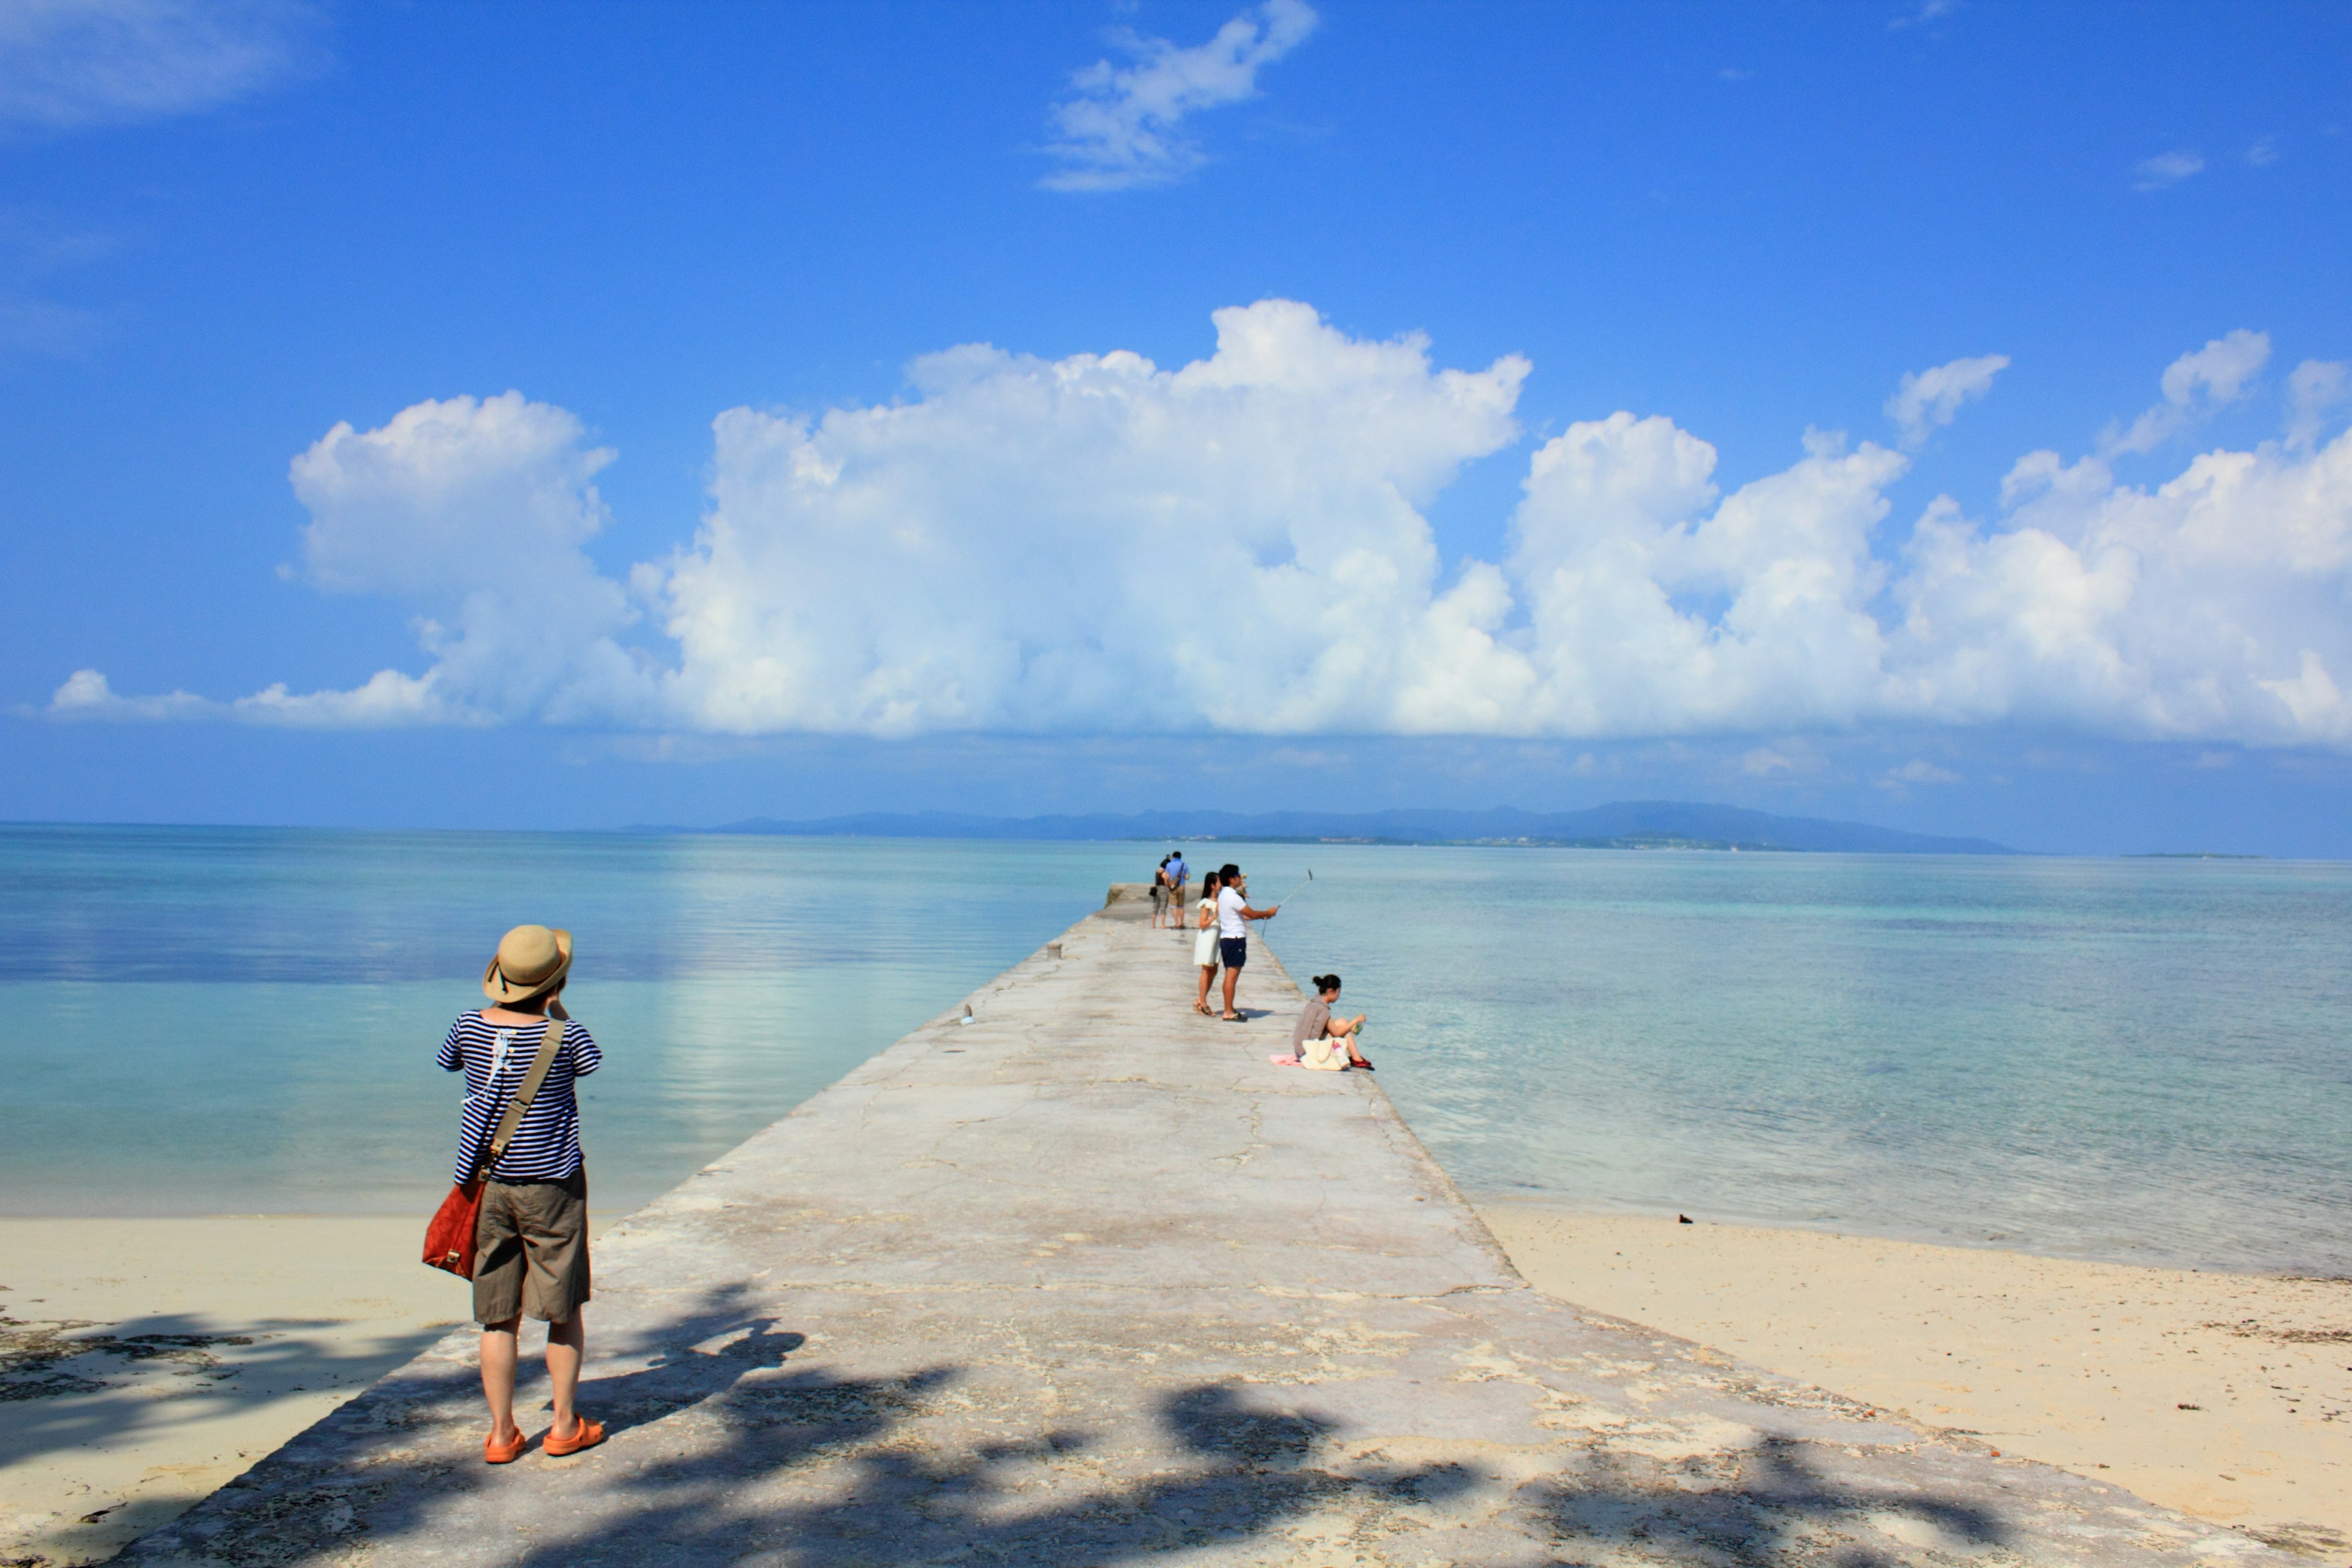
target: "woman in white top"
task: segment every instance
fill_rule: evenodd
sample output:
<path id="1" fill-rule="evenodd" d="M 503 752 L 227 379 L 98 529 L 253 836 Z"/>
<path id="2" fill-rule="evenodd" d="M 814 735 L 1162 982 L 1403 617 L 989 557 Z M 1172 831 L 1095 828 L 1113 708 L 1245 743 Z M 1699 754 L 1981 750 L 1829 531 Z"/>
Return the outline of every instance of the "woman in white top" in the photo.
<path id="1" fill-rule="evenodd" d="M 1200 967 L 1200 982 L 1195 1011 L 1206 1016 L 1214 1016 L 1206 1000 L 1219 966 L 1216 899 L 1220 883 L 1217 872 L 1207 872 L 1203 876 L 1202 899 L 1198 901 L 1196 921 L 1198 928 L 1194 950 L 1195 963 Z"/>

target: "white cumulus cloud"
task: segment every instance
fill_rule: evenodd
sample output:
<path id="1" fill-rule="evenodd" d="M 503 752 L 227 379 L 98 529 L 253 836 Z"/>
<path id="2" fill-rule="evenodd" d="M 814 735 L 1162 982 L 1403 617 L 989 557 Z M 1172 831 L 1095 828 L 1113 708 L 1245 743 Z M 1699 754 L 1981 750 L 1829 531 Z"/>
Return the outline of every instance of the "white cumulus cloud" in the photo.
<path id="1" fill-rule="evenodd" d="M 1536 452 L 1516 521 L 1518 547 L 1509 563 L 1528 611 L 1525 632 L 1498 641 L 1513 679 L 1494 681 L 1506 731 L 1600 735 L 1670 734 L 1850 723 L 1874 709 L 1883 637 L 1868 608 L 1884 578 L 1868 548 L 1872 531 L 1889 509 L 1882 492 L 1908 466 L 1902 455 L 1867 443 L 1849 453 L 1839 438 L 1809 434 L 1802 460 L 1723 497 L 1713 480 L 1716 449 L 1664 419 L 1621 414 L 1574 426 Z"/>
<path id="2" fill-rule="evenodd" d="M 2290 377 L 2291 427 L 2247 450 L 2208 450 L 2153 488 L 2119 482 L 2105 456 L 2032 452 L 2012 466 L 1990 518 L 1937 496 L 1906 522 L 1892 500 L 1911 462 L 1903 450 L 1810 431 L 1788 466 L 1738 484 L 1722 479 L 1715 447 L 1665 416 L 1625 412 L 1573 423 L 1531 453 L 1501 560 L 1442 561 L 1424 509 L 1462 467 L 1512 443 L 1525 360 L 1444 369 L 1422 339 L 1360 340 L 1291 301 L 1218 310 L 1214 353 L 1172 370 L 1122 351 L 1046 361 L 974 344 L 918 361 L 905 399 L 805 416 L 739 407 L 718 416 L 708 505 L 690 540 L 617 578 L 586 553 L 606 516 L 593 480 L 610 458 L 569 413 L 512 395 L 420 403 L 372 431 L 340 425 L 294 462 L 296 491 L 311 513 L 300 564 L 323 589 L 388 596 L 415 616 L 424 668 L 384 671 L 348 691 L 267 690 L 233 702 L 118 696 L 97 670 L 77 671 L 50 701 L 61 718 L 202 718 L 312 725 L 542 721 L 681 734 L 1184 731 L 1590 736 L 1775 735 L 1742 764 L 1765 776 L 1798 763 L 1801 737 L 1880 722 L 1947 727 L 2017 721 L 2064 731 L 2235 744 L 2352 744 L 2352 431 L 2326 438 L 2341 367 L 2312 361 Z M 2160 408 L 2185 416 L 2247 393 L 2269 349 L 2257 333 L 2229 333 L 2164 371 Z M 1890 788 L 1939 781 L 1897 768 Z"/>
<path id="3" fill-rule="evenodd" d="M 938 728 L 1214 727 L 1248 731 L 1444 727 L 1427 686 L 1474 647 L 1497 605 L 1491 570 L 1443 587 L 1440 560 L 1418 508 L 1467 462 L 1508 442 L 1525 361 L 1507 359 L 1482 372 L 1433 371 L 1420 339 L 1378 343 L 1349 339 L 1299 304 L 1274 301 L 1216 312 L 1217 353 L 1171 373 L 1129 353 L 1046 362 L 971 346 L 916 364 L 917 402 L 833 413 L 814 421 L 740 409 L 719 417 L 712 503 L 693 547 L 659 568 L 666 628 L 682 652 L 671 700 L 708 728 L 847 730 L 887 734 Z"/>
<path id="4" fill-rule="evenodd" d="M 305 68 L 318 18 L 310 7 L 289 0 L 11 0 L 0 8 L 0 125 L 61 130 L 157 119 L 214 108 L 264 89 Z"/>
<path id="5" fill-rule="evenodd" d="M 1956 360 L 1922 371 L 1905 374 L 1884 410 L 1897 426 L 1904 447 L 1916 450 L 1937 430 L 1953 423 L 1962 405 L 1988 395 L 1998 374 L 2011 363 L 2008 355 L 1994 354 Z"/>
<path id="6" fill-rule="evenodd" d="M 2139 416 L 2128 427 L 2113 426 L 2102 437 L 2103 456 L 2148 452 L 2200 418 L 2220 407 L 2241 399 L 2270 357 L 2271 344 L 2267 334 L 2241 329 L 2211 341 L 2201 349 L 2180 356 L 2165 370 L 2159 383 L 2163 401 Z"/>
<path id="7" fill-rule="evenodd" d="M 327 590 L 385 594 L 418 609 L 418 640 L 436 663 L 417 680 L 386 670 L 357 691 L 292 696 L 277 687 L 247 700 L 259 718 L 340 724 L 483 721 L 524 710 L 600 721 L 651 710 L 653 682 L 614 639 L 637 616 L 621 585 L 603 576 L 582 547 L 606 524 L 607 512 L 591 479 L 614 455 L 586 444 L 584 430 L 571 413 L 509 394 L 424 402 L 364 434 L 341 423 L 291 464 L 290 482 L 312 520 L 302 534 L 302 568 Z"/>
<path id="8" fill-rule="evenodd" d="M 1181 48 L 1168 40 L 1127 34 L 1121 40 L 1132 62 L 1121 67 L 1105 59 L 1073 74 L 1070 95 L 1051 110 L 1056 138 L 1047 150 L 1066 165 L 1040 182 L 1047 189 L 1072 191 L 1114 190 L 1167 183 L 1198 167 L 1205 159 L 1198 144 L 1181 133 L 1181 122 L 1194 113 L 1255 97 L 1257 71 L 1286 55 L 1315 30 L 1318 16 L 1303 0 L 1265 0 L 1231 18 L 1207 43 Z"/>
<path id="9" fill-rule="evenodd" d="M 106 676 L 93 668 L 75 671 L 53 692 L 48 711 L 57 716 L 151 720 L 205 717 L 219 706 L 199 696 L 181 690 L 161 695 L 125 697 L 114 692 Z"/>
<path id="10" fill-rule="evenodd" d="M 2342 438 L 2311 452 L 2268 441 L 2251 451 L 2208 451 L 2154 490 L 2118 484 L 2096 457 L 2065 465 L 2054 453 L 2033 454 L 2011 472 L 2001 524 L 1987 529 L 1941 501 L 1916 526 L 1895 592 L 1906 609 L 1895 642 L 1906 705 L 1943 720 L 2010 718 L 2127 734 L 2279 743 L 2352 741 L 2352 716 L 2334 694 L 2329 672 L 2352 668 L 2352 629 L 2341 609 L 2352 584 L 2352 440 Z"/>
<path id="11" fill-rule="evenodd" d="M 2287 437 L 2289 445 L 2307 449 L 2315 444 L 2333 413 L 2352 396 L 2352 368 L 2344 362 L 2305 361 L 2289 375 L 2288 385 L 2291 415 Z"/>

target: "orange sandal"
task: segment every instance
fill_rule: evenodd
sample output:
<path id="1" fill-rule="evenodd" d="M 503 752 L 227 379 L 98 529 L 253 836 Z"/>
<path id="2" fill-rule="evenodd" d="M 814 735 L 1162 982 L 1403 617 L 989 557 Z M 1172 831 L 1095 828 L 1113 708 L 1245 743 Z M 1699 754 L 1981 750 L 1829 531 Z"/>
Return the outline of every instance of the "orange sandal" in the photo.
<path id="1" fill-rule="evenodd" d="M 528 1436 L 519 1431 L 510 1444 L 502 1446 L 496 1442 L 494 1435 L 485 1437 L 484 1457 L 486 1462 L 494 1465 L 509 1464 L 516 1461 L 521 1457 L 528 1445 Z"/>
<path id="2" fill-rule="evenodd" d="M 569 1440 L 558 1438 L 551 1430 L 542 1442 L 542 1453 L 552 1458 L 567 1457 L 604 1442 L 606 1433 L 601 1424 L 583 1415 L 575 1417 L 575 1432 Z"/>

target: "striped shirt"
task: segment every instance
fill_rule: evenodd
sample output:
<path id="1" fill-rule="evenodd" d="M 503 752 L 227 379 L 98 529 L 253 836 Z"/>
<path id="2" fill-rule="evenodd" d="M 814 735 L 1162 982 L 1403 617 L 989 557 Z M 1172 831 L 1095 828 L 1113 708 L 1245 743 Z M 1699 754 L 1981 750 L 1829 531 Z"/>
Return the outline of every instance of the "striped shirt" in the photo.
<path id="1" fill-rule="evenodd" d="M 475 1162 L 487 1157 L 489 1139 L 530 1069 L 548 1026 L 497 1026 L 473 1011 L 459 1015 L 444 1041 L 437 1059 L 444 1071 L 465 1071 L 467 1093 L 461 1110 L 461 1136 L 455 1177 L 460 1184 L 473 1179 Z M 583 1025 L 571 1021 L 540 1090 L 489 1178 L 502 1182 L 565 1181 L 583 1164 L 573 1079 L 597 1070 L 602 1054 Z"/>

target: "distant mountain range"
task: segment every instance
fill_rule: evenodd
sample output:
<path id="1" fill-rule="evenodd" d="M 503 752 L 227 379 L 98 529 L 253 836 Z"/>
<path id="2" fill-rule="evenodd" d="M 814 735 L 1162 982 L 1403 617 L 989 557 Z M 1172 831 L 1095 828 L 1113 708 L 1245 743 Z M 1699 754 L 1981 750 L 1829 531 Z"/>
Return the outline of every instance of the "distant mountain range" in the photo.
<path id="1" fill-rule="evenodd" d="M 752 818 L 705 831 L 749 835 L 1089 841 L 1352 842 L 1401 845 L 1514 845 L 1607 848 L 1687 848 L 1895 854 L 2005 855 L 2021 853 L 1986 839 L 1927 836 L 1856 823 L 1779 816 L 1717 805 L 1652 801 L 1616 803 L 1583 811 L 1544 813 L 1506 808 L 1481 811 L 1395 810 L 1367 814 L 1174 812 L 1007 818 L 938 813 L 867 814 L 805 821 Z"/>

